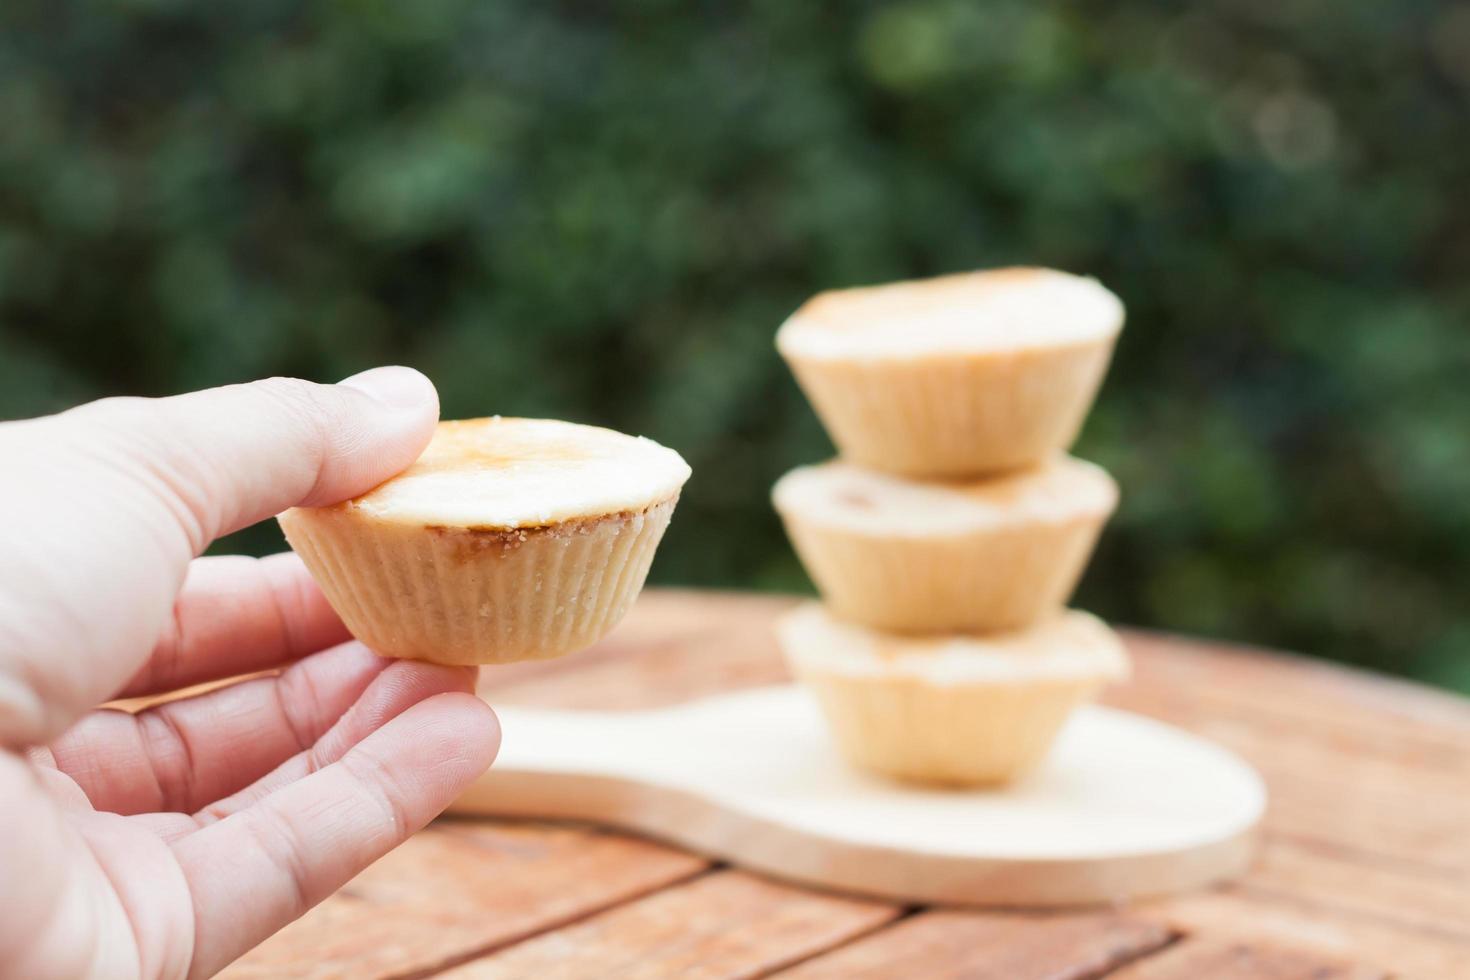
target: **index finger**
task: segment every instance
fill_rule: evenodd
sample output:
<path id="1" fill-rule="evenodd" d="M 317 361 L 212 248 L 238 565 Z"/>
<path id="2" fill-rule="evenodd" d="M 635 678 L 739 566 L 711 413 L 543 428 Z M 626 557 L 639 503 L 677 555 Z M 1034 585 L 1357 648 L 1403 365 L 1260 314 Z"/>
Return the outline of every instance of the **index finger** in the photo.
<path id="1" fill-rule="evenodd" d="M 229 556 L 198 558 L 190 564 L 184 584 L 175 601 L 173 613 L 145 663 L 114 697 L 129 698 L 159 694 L 210 681 L 278 667 L 349 639 L 351 635 L 295 553 L 287 552 L 260 558 Z"/>

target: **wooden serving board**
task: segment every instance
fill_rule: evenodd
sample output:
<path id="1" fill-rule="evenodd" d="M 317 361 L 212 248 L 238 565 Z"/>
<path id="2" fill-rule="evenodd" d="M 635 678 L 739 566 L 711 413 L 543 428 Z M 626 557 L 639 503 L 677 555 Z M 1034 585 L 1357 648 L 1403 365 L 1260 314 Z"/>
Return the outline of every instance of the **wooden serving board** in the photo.
<path id="1" fill-rule="evenodd" d="M 1252 858 L 1255 830 L 1266 807 L 1264 786 L 1254 770 L 1222 748 L 1162 723 L 1115 709 L 1092 707 L 1077 712 L 1041 769 L 1011 787 L 994 790 L 924 789 L 868 775 L 846 765 L 829 743 L 814 701 L 796 686 L 780 685 L 706 696 L 670 706 L 615 712 L 519 706 L 500 707 L 504 744 L 494 768 L 451 809 L 460 814 L 569 818 L 610 824 L 670 841 L 738 865 L 807 884 L 907 902 L 1034 907 L 1104 904 L 1191 889 L 1240 874 Z"/>

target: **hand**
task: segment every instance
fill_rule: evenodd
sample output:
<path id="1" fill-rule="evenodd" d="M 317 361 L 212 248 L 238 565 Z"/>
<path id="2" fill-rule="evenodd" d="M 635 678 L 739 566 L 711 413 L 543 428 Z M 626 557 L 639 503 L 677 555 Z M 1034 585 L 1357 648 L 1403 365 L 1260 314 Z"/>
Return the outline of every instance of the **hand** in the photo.
<path id="1" fill-rule="evenodd" d="M 158 400 L 109 399 L 49 418 L 0 424 L 0 975 L 22 977 L 198 977 L 213 973 L 315 904 L 439 813 L 495 757 L 500 735 L 492 712 L 472 694 L 474 670 L 381 659 L 350 638 L 295 556 L 196 558 L 214 538 L 298 504 L 324 505 L 359 494 L 406 467 L 426 445 L 437 417 L 437 396 L 426 378 L 405 368 L 381 368 L 328 387 L 283 378 Z M 108 699 L 149 695 L 274 667 L 280 671 L 139 711 L 93 708 Z"/>

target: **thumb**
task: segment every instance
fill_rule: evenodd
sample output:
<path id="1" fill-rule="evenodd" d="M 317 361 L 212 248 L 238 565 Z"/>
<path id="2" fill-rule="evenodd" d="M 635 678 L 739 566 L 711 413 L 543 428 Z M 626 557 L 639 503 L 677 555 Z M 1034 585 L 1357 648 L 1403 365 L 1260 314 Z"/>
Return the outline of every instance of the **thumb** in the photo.
<path id="1" fill-rule="evenodd" d="M 0 507 L 26 519 L 0 523 L 0 527 L 0 743 L 15 744 L 50 739 L 82 712 L 114 692 L 142 664 L 165 625 L 190 560 L 218 536 L 298 504 L 323 505 L 362 493 L 410 465 L 429 441 L 438 414 L 437 395 L 428 379 L 405 367 L 369 370 L 334 386 L 280 378 L 160 399 L 110 398 L 46 419 L 0 424 L 0 457 L 7 461 L 7 479 L 0 482 Z"/>
<path id="2" fill-rule="evenodd" d="M 215 538 L 297 505 L 318 506 L 360 494 L 407 467 L 424 450 L 438 416 L 437 394 L 427 377 L 407 367 L 383 367 L 360 373 L 332 386 L 288 378 L 276 378 L 160 399 L 108 399 L 68 412 L 56 421 L 81 427 L 76 439 L 115 437 L 122 455 L 112 461 L 120 472 L 148 483 L 160 502 L 168 506 L 196 555 Z"/>

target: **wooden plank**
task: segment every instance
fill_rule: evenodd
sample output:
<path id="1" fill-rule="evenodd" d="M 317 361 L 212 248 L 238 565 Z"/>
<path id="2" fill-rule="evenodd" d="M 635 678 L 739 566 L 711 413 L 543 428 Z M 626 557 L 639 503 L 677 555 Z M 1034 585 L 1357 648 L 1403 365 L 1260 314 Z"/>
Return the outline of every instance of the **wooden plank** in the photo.
<path id="1" fill-rule="evenodd" d="M 1227 697 L 1238 693 L 1250 703 L 1318 724 L 1351 724 L 1384 730 L 1394 738 L 1421 735 L 1434 739 L 1470 737 L 1470 703 L 1462 696 L 1396 678 L 1290 654 L 1135 630 L 1124 630 L 1129 649 L 1141 668 L 1140 679 L 1145 685 L 1184 693 L 1215 692 Z"/>
<path id="2" fill-rule="evenodd" d="M 1340 727 L 1342 721 L 1320 722 L 1284 716 L 1266 707 L 1226 701 L 1217 696 L 1195 695 L 1184 697 L 1134 683 L 1110 691 L 1104 701 L 1118 707 L 1154 716 L 1213 737 L 1223 737 L 1238 741 L 1240 751 L 1248 752 L 1255 746 L 1285 743 L 1303 756 L 1327 756 L 1354 760 L 1364 768 L 1398 773 L 1415 780 L 1460 780 L 1470 774 L 1470 761 L 1455 750 L 1470 739 L 1439 738 L 1401 733 L 1394 735 Z"/>
<path id="3" fill-rule="evenodd" d="M 1461 789 L 1375 785 L 1351 773 L 1351 761 L 1342 761 L 1339 766 L 1347 772 L 1337 774 L 1273 768 L 1265 774 L 1272 799 L 1266 826 L 1273 832 L 1337 846 L 1343 853 L 1359 852 L 1366 864 L 1392 860 L 1463 880 L 1470 874 L 1470 843 L 1464 831 L 1470 824 L 1470 807 L 1464 787 L 1470 784 L 1470 779 L 1460 784 Z"/>
<path id="4" fill-rule="evenodd" d="M 1139 916 L 1155 916 L 1171 926 L 1201 936 L 1274 945 L 1309 951 L 1336 960 L 1377 965 L 1401 980 L 1470 977 L 1470 945 L 1459 938 L 1431 930 L 1413 928 L 1368 916 L 1354 915 L 1344 910 L 1247 888 L 1204 892 L 1134 909 Z"/>
<path id="5" fill-rule="evenodd" d="M 1188 939 L 1156 955 L 1145 958 L 1108 975 L 1109 980 L 1387 980 L 1389 974 L 1373 968 L 1329 961 L 1295 951 L 1256 945 L 1199 939 Z"/>
<path id="6" fill-rule="evenodd" d="M 1173 943 L 1178 934 L 1160 923 L 1113 914 L 1031 916 L 953 912 L 925 912 L 779 974 L 782 980 L 883 980 L 901 976 L 948 980 L 1017 980 L 1045 977 L 1051 980 L 1089 980 Z"/>
<path id="7" fill-rule="evenodd" d="M 899 914 L 897 907 L 803 891 L 737 871 L 720 871 L 624 905 L 464 965 L 440 976 L 457 980 L 575 980 L 592 977 L 617 977 L 621 980 L 653 980 L 676 976 L 686 980 L 726 980 L 765 976 L 784 965 L 832 947 L 883 924 Z"/>
<path id="8" fill-rule="evenodd" d="M 416 835 L 320 905 L 229 968 L 223 975 L 234 978 L 386 977 L 425 971 L 549 928 L 701 872 L 708 864 L 701 859 L 647 842 L 584 829 L 539 825 L 441 821 Z"/>
<path id="9" fill-rule="evenodd" d="M 1370 962 L 1423 977 L 1470 976 L 1470 877 L 1389 861 L 1368 861 L 1361 852 L 1341 855 L 1312 844 L 1268 835 L 1258 865 L 1236 886 L 1144 906 L 1140 915 L 1156 909 L 1164 920 L 1180 928 L 1314 949 L 1333 957 Z"/>
<path id="10" fill-rule="evenodd" d="M 1412 725 L 1391 717 L 1375 719 L 1346 708 L 1341 702 L 1325 702 L 1332 710 L 1323 718 L 1318 710 L 1295 709 L 1275 701 L 1280 692 L 1252 698 L 1248 690 L 1237 690 L 1211 679 L 1199 690 L 1139 678 L 1109 691 L 1107 700 L 1117 706 L 1163 717 L 1175 723 L 1203 722 L 1262 740 L 1285 738 L 1305 750 L 1354 758 L 1382 768 L 1399 767 L 1408 773 L 1461 778 L 1470 773 L 1470 763 L 1461 750 L 1470 735 L 1447 726 Z M 1323 706 L 1323 695 L 1318 693 L 1315 707 Z"/>
<path id="11" fill-rule="evenodd" d="M 1413 931 L 1432 933 L 1459 940 L 1470 948 L 1470 875 L 1443 875 L 1425 871 L 1418 866 L 1384 862 L 1369 865 L 1356 854 L 1344 856 L 1290 839 L 1267 838 L 1257 864 L 1237 888 L 1243 893 L 1277 897 L 1336 911 L 1356 919 L 1367 918 Z"/>

